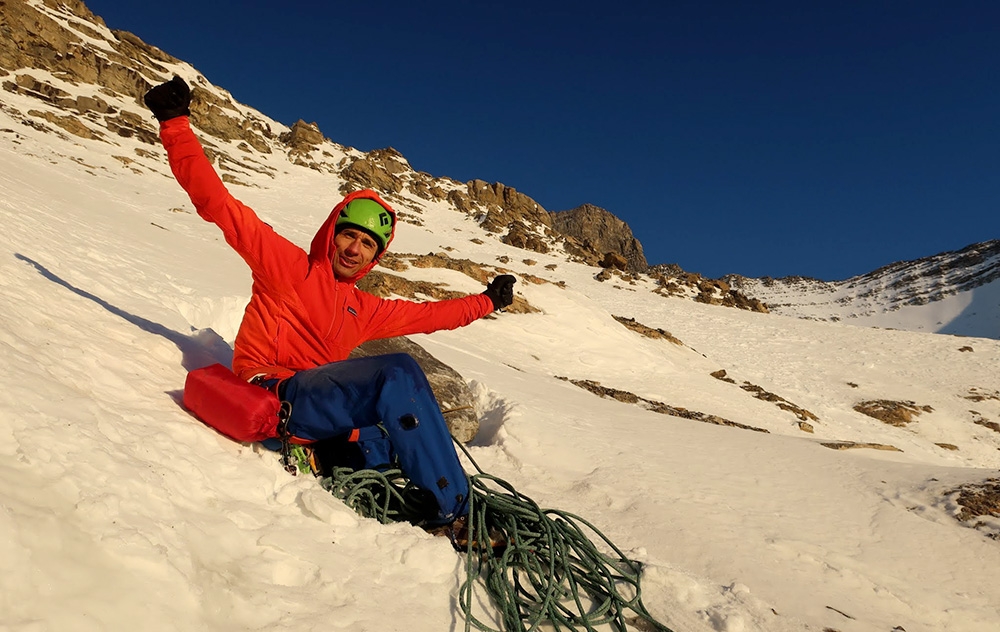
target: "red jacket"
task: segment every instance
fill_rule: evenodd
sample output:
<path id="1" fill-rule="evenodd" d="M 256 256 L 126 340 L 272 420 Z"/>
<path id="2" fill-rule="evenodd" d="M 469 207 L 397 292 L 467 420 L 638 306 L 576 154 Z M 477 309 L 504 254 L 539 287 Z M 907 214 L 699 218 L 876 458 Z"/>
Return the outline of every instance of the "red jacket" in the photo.
<path id="1" fill-rule="evenodd" d="M 353 279 L 337 280 L 332 269 L 334 226 L 340 210 L 351 200 L 359 197 L 372 198 L 396 216 L 393 210 L 372 190 L 354 191 L 335 207 L 313 239 L 308 253 L 276 233 L 249 208 L 232 196 L 209 162 L 186 117 L 177 117 L 161 124 L 160 135 L 169 158 L 170 167 L 202 218 L 219 226 L 228 244 L 246 261 L 252 272 L 252 294 L 234 344 L 233 371 L 246 381 L 258 375 L 283 378 L 299 371 L 347 358 L 352 349 L 368 340 L 457 328 L 493 312 L 493 304 L 487 296 L 479 294 L 444 301 L 423 303 L 382 299 L 357 289 L 353 284 L 376 265 L 377 258 Z"/>

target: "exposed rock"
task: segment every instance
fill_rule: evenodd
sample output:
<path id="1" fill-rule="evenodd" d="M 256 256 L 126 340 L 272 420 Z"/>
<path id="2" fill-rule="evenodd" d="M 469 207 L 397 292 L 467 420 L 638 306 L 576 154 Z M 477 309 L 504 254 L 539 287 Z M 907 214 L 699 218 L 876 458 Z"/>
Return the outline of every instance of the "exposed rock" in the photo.
<path id="1" fill-rule="evenodd" d="M 265 139 L 273 137 L 270 127 L 262 121 L 244 117 L 234 106 L 232 102 L 221 98 L 201 87 L 196 86 L 192 87 L 191 115 L 192 124 L 204 132 L 224 140 L 241 140 L 263 153 L 271 153 L 271 149 Z"/>
<path id="2" fill-rule="evenodd" d="M 96 86 L 108 94 L 125 96 L 139 104 L 144 93 L 155 84 L 170 78 L 163 63 L 180 63 L 177 59 L 145 43 L 133 34 L 122 31 L 100 32 L 96 27 L 104 27 L 104 23 L 77 0 L 66 2 L 47 1 L 45 5 L 59 12 L 69 12 L 81 19 L 73 21 L 71 30 L 22 0 L 4 1 L 0 33 L 0 66 L 13 70 L 32 68 L 44 69 L 70 83 Z M 264 154 L 271 151 L 265 139 L 273 137 L 268 125 L 262 121 L 242 116 L 229 99 L 220 97 L 196 84 L 192 86 L 192 123 L 205 133 L 227 140 L 241 140 Z M 62 90 L 43 81 L 36 80 L 28 73 L 19 73 L 17 80 L 18 90 L 69 110 L 115 114 L 114 110 L 96 95 L 73 98 Z M 124 136 L 138 136 L 145 142 L 149 136 L 138 131 L 146 126 L 120 123 L 112 119 L 109 127 L 112 132 Z M 107 42 L 111 49 L 92 47 L 78 33 Z M 79 20 L 95 24 L 94 29 Z"/>
<path id="3" fill-rule="evenodd" d="M 814 421 L 818 421 L 818 417 L 809 411 L 800 407 L 777 395 L 768 391 L 757 385 L 744 381 L 740 388 L 745 391 L 752 393 L 756 399 L 773 403 L 781 409 L 793 413 L 801 422 Z M 727 372 L 723 369 L 709 374 L 715 378 L 729 383 L 736 384 L 735 380 L 727 376 Z M 806 424 L 811 429 L 806 431 L 811 432 L 812 425 Z"/>
<path id="4" fill-rule="evenodd" d="M 370 188 L 388 194 L 403 191 L 404 181 L 400 174 L 412 171 L 405 159 L 399 152 L 391 148 L 371 151 L 364 157 L 356 159 L 341 170 L 340 174 L 346 183 L 341 187 L 341 191 L 346 194 L 351 191 L 366 188 Z"/>
<path id="5" fill-rule="evenodd" d="M 769 309 L 762 301 L 748 297 L 739 290 L 730 285 L 729 281 L 721 279 L 706 279 L 699 274 L 686 272 L 675 264 L 663 264 L 649 269 L 648 273 L 658 284 L 656 292 L 666 296 L 688 296 L 699 302 L 707 304 L 731 307 L 762 313 L 768 313 Z"/>
<path id="6" fill-rule="evenodd" d="M 825 442 L 821 443 L 822 446 L 836 450 L 859 449 L 873 449 L 887 451 L 903 452 L 902 450 L 890 445 L 885 444 L 862 442 L 842 441 L 840 442 Z"/>
<path id="7" fill-rule="evenodd" d="M 663 339 L 678 345 L 684 345 L 681 341 L 668 332 L 662 329 L 649 327 L 638 322 L 634 318 L 630 318 L 619 316 L 613 316 L 614 319 L 629 329 L 646 337 L 654 339 Z"/>
<path id="8" fill-rule="evenodd" d="M 416 343 L 403 336 L 389 339 L 368 341 L 351 352 L 351 357 L 363 357 L 396 353 L 406 353 L 414 358 L 426 375 L 453 437 L 465 444 L 474 438 L 479 428 L 479 422 L 474 395 L 463 377 L 456 371 L 433 356 Z"/>
<path id="9" fill-rule="evenodd" d="M 613 252 L 607 252 L 599 263 L 600 267 L 611 269 L 612 268 L 622 271 L 628 270 L 628 261 L 620 254 Z"/>
<path id="10" fill-rule="evenodd" d="M 389 174 L 395 176 L 406 173 L 412 173 L 412 169 L 405 157 L 398 151 L 391 147 L 376 149 L 367 153 L 367 159 L 377 164 Z"/>
<path id="11" fill-rule="evenodd" d="M 727 371 L 724 369 L 720 369 L 720 370 L 710 373 L 710 376 L 723 381 L 734 384 L 736 383 L 735 380 L 727 376 Z"/>
<path id="12" fill-rule="evenodd" d="M 49 70 L 54 75 L 73 83 L 96 84 L 119 94 L 138 99 L 151 84 L 136 69 L 156 58 L 163 58 L 164 54 L 144 44 L 133 35 L 126 43 L 116 40 L 111 44 L 125 47 L 129 54 L 122 54 L 115 50 L 95 50 L 86 46 L 84 40 L 78 35 L 24 1 L 12 0 L 4 3 L 0 28 L 0 66 L 12 70 L 24 68 L 37 68 Z M 91 14 L 81 2 L 70 2 L 52 7 L 61 10 L 69 8 L 81 18 L 103 26 L 103 21 Z M 100 34 L 75 21 L 76 28 L 90 37 L 104 38 Z"/>
<path id="13" fill-rule="evenodd" d="M 423 281 L 414 281 L 395 275 L 376 270 L 372 270 L 356 284 L 358 288 L 371 294 L 385 298 L 398 297 L 419 301 L 426 300 L 443 300 L 465 296 L 466 294 L 446 289 L 440 284 L 436 284 Z M 533 307 L 527 300 L 515 293 L 514 302 L 504 310 L 505 313 L 516 314 L 537 313 L 538 309 Z"/>
<path id="14" fill-rule="evenodd" d="M 50 112 L 46 112 L 30 110 L 27 115 L 37 118 L 43 119 L 72 134 L 79 137 L 91 140 L 100 140 L 101 134 L 92 130 L 80 121 L 79 117 L 73 116 L 60 116 Z"/>
<path id="15" fill-rule="evenodd" d="M 970 387 L 968 395 L 964 396 L 965 399 L 976 402 L 991 400 L 1000 401 L 1000 391 L 983 389 L 976 387 Z"/>
<path id="16" fill-rule="evenodd" d="M 556 377 L 600 396 L 631 404 L 635 404 L 647 410 L 658 413 L 712 424 L 740 428 L 769 434 L 768 430 L 734 422 L 716 415 L 688 410 L 684 408 L 671 406 L 662 402 L 646 399 L 629 392 L 603 386 L 598 382 L 590 380 L 574 380 L 564 377 Z"/>
<path id="17" fill-rule="evenodd" d="M 919 406 L 911 401 L 871 400 L 857 403 L 853 406 L 854 410 L 893 426 L 902 427 L 914 421 L 916 416 L 924 412 L 934 412 L 930 406 Z"/>
<path id="18" fill-rule="evenodd" d="M 994 478 L 989 478 L 980 483 L 968 483 L 947 492 L 948 496 L 955 495 L 955 502 L 962 508 L 955 516 L 960 522 L 969 523 L 971 527 L 984 532 L 986 536 L 994 540 L 1000 540 L 1000 530 L 997 526 L 996 518 L 1000 518 L 1000 479 Z M 977 519 L 988 516 L 994 519 L 990 522 Z"/>
<path id="19" fill-rule="evenodd" d="M 1000 279 L 1000 240 L 993 239 L 958 250 L 911 261 L 896 262 L 869 273 L 840 281 L 829 282 L 800 277 L 769 278 L 749 278 L 733 275 L 726 276 L 741 292 L 772 303 L 771 308 L 779 313 L 802 318 L 835 321 L 846 312 L 852 317 L 866 317 L 893 312 L 906 305 L 923 305 L 942 300 L 962 292 L 969 292 Z M 987 327 L 977 333 L 967 332 L 977 336 L 995 337 L 995 330 Z M 962 333 L 945 327 L 939 333 Z"/>
<path id="20" fill-rule="evenodd" d="M 761 387 L 744 381 L 740 388 L 753 394 L 755 398 L 765 401 L 773 403 L 781 409 L 790 412 L 802 421 L 818 421 L 818 417 L 809 411 L 800 407 L 773 393 L 766 391 Z"/>
<path id="21" fill-rule="evenodd" d="M 478 179 L 467 182 L 468 196 L 472 202 L 486 209 L 487 213 L 483 221 L 483 227 L 492 232 L 500 232 L 519 220 L 529 226 L 543 226 L 547 228 L 551 225 L 548 214 L 535 200 L 513 188 L 500 183 L 488 183 Z"/>
<path id="22" fill-rule="evenodd" d="M 677 277 L 686 273 L 677 263 L 669 263 L 667 264 L 659 264 L 652 266 L 648 269 L 648 273 L 652 275 L 660 275 L 668 277 Z"/>
<path id="23" fill-rule="evenodd" d="M 468 259 L 459 259 L 448 256 L 442 253 L 430 253 L 426 255 L 410 256 L 405 259 L 415 268 L 442 268 L 461 272 L 485 286 L 496 273 L 495 269 L 490 269 Z"/>
<path id="24" fill-rule="evenodd" d="M 407 298 L 413 300 L 444 300 L 464 296 L 461 293 L 445 289 L 442 285 L 423 281 L 414 281 L 395 275 L 373 270 L 357 283 L 357 287 L 363 291 L 385 298 L 394 297 Z"/>
<path id="25" fill-rule="evenodd" d="M 29 74 L 16 74 L 15 79 L 16 87 L 8 91 L 15 91 L 32 96 L 44 101 L 54 104 L 60 105 L 72 102 L 71 95 L 67 92 L 49 84 L 38 80 Z"/>
<path id="26" fill-rule="evenodd" d="M 518 221 L 510 225 L 508 232 L 500 239 L 504 243 L 516 247 L 544 254 L 549 251 L 548 242 L 541 236 L 532 230 L 522 222 Z"/>
<path id="27" fill-rule="evenodd" d="M 106 116 L 104 120 L 106 127 L 112 132 L 122 137 L 134 137 L 142 142 L 156 146 L 160 145 L 158 133 L 147 120 L 140 117 L 131 112 L 122 112 L 116 116 Z"/>
<path id="28" fill-rule="evenodd" d="M 114 114 L 117 110 L 100 97 L 84 96 L 78 96 L 75 100 L 75 108 L 79 114 L 83 114 L 90 112 L 95 112 L 101 114 Z"/>
<path id="29" fill-rule="evenodd" d="M 994 422 L 987 419 L 983 417 L 978 413 L 974 411 L 970 411 L 973 415 L 973 423 L 980 426 L 985 427 L 995 432 L 1000 433 L 1000 423 Z"/>
<path id="30" fill-rule="evenodd" d="M 54 68 L 63 56 L 70 52 L 70 47 L 80 47 L 84 42 L 79 36 L 71 33 L 55 21 L 23 0 L 10 0 L 3 3 L 0 13 L 0 67 L 12 70 L 23 68 Z M 89 20 L 97 21 L 91 14 Z M 85 10 L 80 2 L 81 10 Z"/>
<path id="31" fill-rule="evenodd" d="M 512 246 L 541 253 L 548 253 L 550 246 L 547 237 L 551 237 L 551 224 L 548 213 L 536 202 L 528 196 L 499 182 L 491 184 L 481 180 L 473 180 L 466 183 L 465 191 L 453 189 L 447 192 L 445 199 L 459 211 L 479 217 L 483 229 L 493 233 L 504 233 L 501 238 L 502 242 Z"/>
<path id="32" fill-rule="evenodd" d="M 427 200 L 438 201 L 446 199 L 448 194 L 430 175 L 423 172 L 416 172 L 407 184 L 408 190 L 418 197 Z"/>
<path id="33" fill-rule="evenodd" d="M 609 253 L 620 255 L 627 263 L 627 269 L 636 272 L 645 272 L 648 267 L 640 242 L 635 237 L 627 224 L 605 209 L 589 204 L 585 204 L 571 210 L 549 213 L 553 228 L 560 234 L 575 240 L 569 247 L 591 253 L 602 259 Z"/>
<path id="34" fill-rule="evenodd" d="M 279 135 L 279 140 L 287 146 L 293 151 L 307 153 L 317 148 L 326 140 L 316 123 L 307 123 L 300 119 L 294 123 L 289 131 Z"/>
<path id="35" fill-rule="evenodd" d="M 472 200 L 468 195 L 468 194 L 457 189 L 454 189 L 449 191 L 446 198 L 450 204 L 460 211 L 467 214 L 471 213 L 475 207 Z"/>

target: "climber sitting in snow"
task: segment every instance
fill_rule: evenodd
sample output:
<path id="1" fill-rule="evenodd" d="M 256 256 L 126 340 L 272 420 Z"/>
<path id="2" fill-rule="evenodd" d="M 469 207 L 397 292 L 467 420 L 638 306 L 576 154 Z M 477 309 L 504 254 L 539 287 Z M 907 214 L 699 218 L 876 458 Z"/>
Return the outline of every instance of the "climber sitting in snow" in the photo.
<path id="1" fill-rule="evenodd" d="M 180 77 L 149 89 L 143 100 L 160 123 L 160 134 L 172 171 L 202 218 L 219 226 L 228 244 L 246 261 L 252 272 L 252 294 L 235 341 L 232 369 L 242 379 L 270 389 L 291 406 L 283 440 L 303 444 L 336 438 L 344 446 L 355 445 L 352 467 L 376 467 L 398 457 L 406 476 L 437 499 L 436 513 L 428 517 L 428 524 L 447 524 L 466 511 L 468 488 L 442 416 L 425 377 L 412 358 L 402 354 L 347 360 L 349 353 L 364 341 L 462 327 L 512 303 L 514 276 L 497 276 L 483 293 L 445 301 L 421 303 L 381 299 L 357 289 L 354 284 L 375 266 L 393 239 L 396 223 L 395 211 L 372 190 L 354 191 L 336 205 L 313 239 L 308 253 L 279 235 L 250 209 L 231 195 L 211 165 L 189 124 L 190 88 Z"/>

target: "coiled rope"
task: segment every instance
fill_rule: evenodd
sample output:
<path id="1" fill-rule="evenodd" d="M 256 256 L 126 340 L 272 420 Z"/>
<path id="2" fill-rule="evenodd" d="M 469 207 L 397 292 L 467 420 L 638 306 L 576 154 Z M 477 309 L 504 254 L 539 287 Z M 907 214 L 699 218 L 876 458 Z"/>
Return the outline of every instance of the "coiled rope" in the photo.
<path id="1" fill-rule="evenodd" d="M 456 442 L 478 472 L 469 477 L 470 493 L 466 555 L 466 577 L 458 595 L 468 632 L 473 628 L 486 632 L 500 632 L 473 615 L 474 588 L 479 582 L 499 612 L 503 632 L 529 632 L 542 628 L 554 630 L 595 630 L 597 626 L 607 626 L 613 631 L 673 632 L 654 619 L 642 604 L 640 582 L 642 563 L 629 559 L 613 542 L 587 520 L 565 511 L 543 509 L 504 480 L 483 472 L 464 446 Z M 416 490 L 399 469 L 383 471 L 335 468 L 330 477 L 321 480 L 322 486 L 361 515 L 387 523 L 400 521 L 419 522 L 421 514 Z M 591 533 L 614 554 L 602 553 L 587 532 Z M 500 536 L 505 544 L 494 548 L 491 537 Z"/>

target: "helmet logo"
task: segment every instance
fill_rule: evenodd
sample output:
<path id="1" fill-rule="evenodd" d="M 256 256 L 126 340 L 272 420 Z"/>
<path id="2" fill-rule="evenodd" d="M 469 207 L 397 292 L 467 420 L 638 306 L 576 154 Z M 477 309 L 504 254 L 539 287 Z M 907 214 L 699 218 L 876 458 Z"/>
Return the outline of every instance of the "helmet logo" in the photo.
<path id="1" fill-rule="evenodd" d="M 341 211 L 335 223 L 335 231 L 339 231 L 344 226 L 351 225 L 366 229 L 377 241 L 381 252 L 386 248 L 393 232 L 393 218 L 390 212 L 383 206 L 374 200 L 367 198 L 357 198 L 350 201 Z"/>

